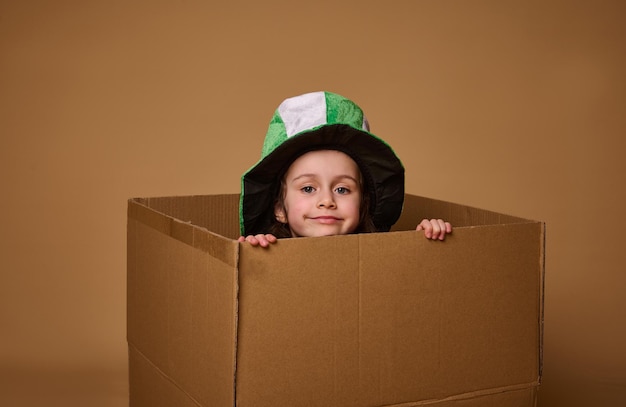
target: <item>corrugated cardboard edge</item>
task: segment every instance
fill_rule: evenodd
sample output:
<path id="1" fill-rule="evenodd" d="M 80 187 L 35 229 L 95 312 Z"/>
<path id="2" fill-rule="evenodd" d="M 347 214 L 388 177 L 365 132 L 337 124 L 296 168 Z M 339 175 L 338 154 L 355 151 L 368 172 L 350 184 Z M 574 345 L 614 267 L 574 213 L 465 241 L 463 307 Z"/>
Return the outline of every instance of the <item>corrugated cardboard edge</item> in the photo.
<path id="1" fill-rule="evenodd" d="M 435 405 L 445 403 L 451 403 L 483 398 L 495 395 L 526 390 L 533 391 L 534 404 L 536 405 L 536 390 L 538 383 L 531 383 L 525 384 L 507 386 L 496 388 L 477 391 L 455 395 L 440 399 L 426 400 L 382 406 L 385 407 L 414 407 Z"/>
<path id="2" fill-rule="evenodd" d="M 540 286 L 540 323 L 539 330 L 540 334 L 539 355 L 539 370 L 538 385 L 540 385 L 542 381 L 543 373 L 544 329 L 545 311 L 545 291 L 546 269 L 546 223 L 541 221 L 542 231 L 542 240 L 540 258 L 541 263 L 540 268 L 542 274 Z"/>
<path id="3" fill-rule="evenodd" d="M 442 218 L 452 223 L 455 228 L 462 227 L 477 227 L 485 225 L 490 226 L 500 224 L 533 223 L 537 221 L 492 211 L 476 207 L 424 197 L 419 195 L 405 194 L 405 204 L 400 218 L 396 224 L 392 227 L 391 231 L 413 230 L 416 226 L 415 222 L 423 218 Z"/>
<path id="4" fill-rule="evenodd" d="M 234 285 L 235 283 L 234 292 L 235 296 L 234 301 L 234 332 L 235 330 L 234 339 L 234 354 L 232 355 L 233 359 L 233 384 L 232 395 L 233 405 L 236 405 L 237 395 L 237 382 L 238 364 L 237 366 L 238 357 L 239 323 L 239 292 L 240 288 L 239 277 L 239 266 L 238 268 L 240 253 L 239 243 L 237 244 L 236 257 L 237 267 L 235 268 Z"/>
<path id="5" fill-rule="evenodd" d="M 134 220 L 165 234 L 194 248 L 204 251 L 229 266 L 235 269 L 233 294 L 234 322 L 234 352 L 232 356 L 233 370 L 233 400 L 236 400 L 237 354 L 237 340 L 239 308 L 239 278 L 238 274 L 239 252 L 239 243 L 205 229 L 189 222 L 184 222 L 149 207 L 149 199 L 143 198 L 130 198 L 127 203 L 127 221 Z M 164 379 L 173 385 L 191 401 L 198 406 L 203 405 L 181 387 L 139 350 L 132 342 L 128 340 L 128 345 Z M 236 246 L 232 256 L 228 255 L 233 246 Z"/>
<path id="6" fill-rule="evenodd" d="M 128 204 L 128 218 L 136 220 L 175 239 L 208 253 L 217 259 L 232 267 L 236 267 L 238 263 L 238 249 L 233 256 L 228 256 L 229 250 L 223 250 L 226 248 L 230 248 L 237 243 L 231 239 L 221 236 L 202 227 L 193 224 L 189 222 L 183 222 L 170 216 L 151 208 L 137 199 L 129 199 Z M 215 238 L 203 239 L 201 235 L 212 236 Z"/>

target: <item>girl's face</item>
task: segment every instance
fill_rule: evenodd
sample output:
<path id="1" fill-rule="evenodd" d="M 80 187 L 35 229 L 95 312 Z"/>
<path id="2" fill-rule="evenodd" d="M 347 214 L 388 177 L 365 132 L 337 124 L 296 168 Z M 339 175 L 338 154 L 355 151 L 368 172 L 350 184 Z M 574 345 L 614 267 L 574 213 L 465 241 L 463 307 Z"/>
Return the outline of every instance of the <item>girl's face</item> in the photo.
<path id="1" fill-rule="evenodd" d="M 293 237 L 309 237 L 348 234 L 355 231 L 359 223 L 360 218 L 361 186 L 361 176 L 357 164 L 348 156 L 341 152 L 333 150 L 318 150 L 304 154 L 294 161 L 287 171 L 284 181 L 284 198 L 282 202 L 277 204 L 275 208 L 276 219 L 280 222 L 288 224 Z"/>

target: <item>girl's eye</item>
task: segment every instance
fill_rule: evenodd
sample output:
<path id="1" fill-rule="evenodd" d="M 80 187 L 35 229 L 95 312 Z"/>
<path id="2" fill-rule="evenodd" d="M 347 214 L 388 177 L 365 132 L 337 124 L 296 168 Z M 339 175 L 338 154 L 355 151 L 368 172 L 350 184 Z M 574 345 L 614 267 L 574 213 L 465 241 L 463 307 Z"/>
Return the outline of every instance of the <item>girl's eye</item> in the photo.
<path id="1" fill-rule="evenodd" d="M 337 187 L 336 190 L 337 193 L 340 194 L 347 194 L 351 191 L 348 188 L 344 187 Z"/>
<path id="2" fill-rule="evenodd" d="M 301 188 L 301 191 L 305 193 L 312 193 L 314 190 L 315 189 L 311 186 L 305 186 Z"/>

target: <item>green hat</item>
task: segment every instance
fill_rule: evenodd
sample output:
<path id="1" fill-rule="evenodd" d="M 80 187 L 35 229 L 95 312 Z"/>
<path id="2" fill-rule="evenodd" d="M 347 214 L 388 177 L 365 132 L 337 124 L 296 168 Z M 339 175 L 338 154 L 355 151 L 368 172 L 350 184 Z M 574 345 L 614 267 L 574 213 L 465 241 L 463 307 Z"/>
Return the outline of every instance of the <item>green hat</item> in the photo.
<path id="1" fill-rule="evenodd" d="M 370 195 L 370 213 L 377 231 L 388 231 L 401 214 L 404 198 L 404 169 L 402 163 L 388 144 L 370 132 L 367 121 L 361 109 L 353 102 L 339 95 L 327 92 L 313 92 L 290 98 L 282 102 L 275 112 L 266 135 L 260 160 L 242 176 L 242 188 L 240 200 L 240 228 L 241 236 L 268 233 L 269 226 L 274 217 L 274 202 L 282 177 L 293 161 L 306 152 L 325 149 L 343 151 L 356 162 L 361 171 Z"/>

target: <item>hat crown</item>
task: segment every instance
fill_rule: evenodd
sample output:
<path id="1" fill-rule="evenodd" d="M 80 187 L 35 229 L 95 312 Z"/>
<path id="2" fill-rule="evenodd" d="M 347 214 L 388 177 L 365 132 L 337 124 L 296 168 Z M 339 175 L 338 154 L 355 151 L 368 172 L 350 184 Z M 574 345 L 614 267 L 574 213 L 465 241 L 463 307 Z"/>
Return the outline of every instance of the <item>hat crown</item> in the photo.
<path id="1" fill-rule="evenodd" d="M 350 100 L 340 95 L 329 92 L 320 91 L 305 94 L 289 98 L 283 101 L 275 111 L 270 123 L 264 142 L 262 150 L 262 158 L 272 153 L 277 147 L 290 138 L 326 125 L 339 124 L 347 125 L 359 130 L 369 131 L 369 125 L 360 107 Z"/>

